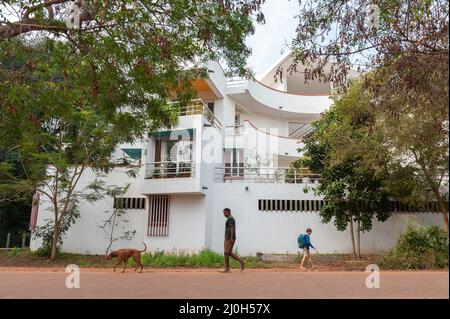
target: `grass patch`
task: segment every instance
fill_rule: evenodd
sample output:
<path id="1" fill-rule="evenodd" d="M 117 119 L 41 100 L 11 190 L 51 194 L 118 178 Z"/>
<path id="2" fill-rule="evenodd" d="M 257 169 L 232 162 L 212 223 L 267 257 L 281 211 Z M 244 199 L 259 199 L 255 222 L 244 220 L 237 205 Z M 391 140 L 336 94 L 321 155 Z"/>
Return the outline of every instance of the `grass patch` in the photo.
<path id="1" fill-rule="evenodd" d="M 70 264 L 75 264 L 83 268 L 101 268 L 110 269 L 117 263 L 117 259 L 107 260 L 103 254 L 99 255 L 94 255 L 67 253 L 59 253 L 53 262 L 47 257 L 40 257 L 38 253 L 32 252 L 28 249 L 15 249 L 13 250 L 0 250 L 0 267 L 26 267 L 49 268 L 64 268 Z M 219 269 L 224 267 L 224 259 L 223 254 L 214 252 L 206 249 L 195 253 L 191 253 L 184 251 L 160 251 L 142 254 L 142 261 L 145 268 L 206 268 Z M 351 255 L 347 254 L 312 254 L 314 264 L 318 269 L 325 270 L 332 270 L 365 271 L 365 265 L 347 263 L 346 261 L 351 259 Z M 241 256 L 245 261 L 247 269 L 265 268 L 292 269 L 298 269 L 302 255 L 298 254 L 294 261 L 280 261 L 264 262 L 257 256 Z M 371 256 L 367 255 L 367 263 L 374 263 L 379 264 L 378 260 L 380 256 L 376 255 Z M 230 258 L 230 263 L 233 268 L 239 268 L 239 263 Z M 134 266 L 134 263 L 130 258 L 129 263 L 130 268 Z"/>
<path id="2" fill-rule="evenodd" d="M 224 263 L 224 255 L 206 249 L 196 253 L 189 253 L 184 251 L 172 252 L 159 251 L 152 253 L 144 253 L 141 257 L 141 261 L 144 267 L 156 267 L 156 268 L 173 267 L 208 268 L 216 268 L 223 267 Z M 242 257 L 249 268 L 255 268 L 262 267 L 263 263 L 256 257 Z M 240 266 L 238 262 L 230 258 L 230 266 L 236 267 Z M 130 266 L 134 266 L 134 261 L 130 259 L 128 263 Z"/>
<path id="3" fill-rule="evenodd" d="M 91 261 L 87 260 L 79 260 L 78 262 L 78 266 L 81 267 L 92 267 L 93 265 Z"/>
<path id="4" fill-rule="evenodd" d="M 22 251 L 22 249 L 15 247 L 13 248 L 9 251 L 7 255 L 9 256 L 7 257 L 15 257 L 20 255 Z"/>
<path id="5" fill-rule="evenodd" d="M 437 226 L 418 226 L 410 222 L 403 233 L 398 237 L 396 245 L 382 258 L 380 265 L 382 268 L 397 269 L 437 269 L 448 268 L 449 262 L 449 242 L 445 231 Z"/>

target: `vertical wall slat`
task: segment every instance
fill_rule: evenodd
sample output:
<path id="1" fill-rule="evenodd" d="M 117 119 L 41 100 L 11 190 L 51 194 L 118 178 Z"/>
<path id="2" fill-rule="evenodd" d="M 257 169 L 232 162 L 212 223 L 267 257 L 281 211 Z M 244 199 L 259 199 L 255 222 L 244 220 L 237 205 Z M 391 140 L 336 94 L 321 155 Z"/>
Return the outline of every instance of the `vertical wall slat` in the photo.
<path id="1" fill-rule="evenodd" d="M 152 229 L 153 207 L 153 196 L 149 196 L 149 235 L 152 236 L 152 232 L 153 228 Z"/>
<path id="2" fill-rule="evenodd" d="M 156 198 L 154 195 L 152 198 L 153 202 L 152 213 L 152 226 L 151 224 L 152 230 L 152 236 L 155 236 L 155 226 L 156 210 Z"/>
<path id="3" fill-rule="evenodd" d="M 156 231 L 156 236 L 160 236 L 160 213 L 161 207 L 160 198 L 161 200 L 160 196 L 157 196 L 157 201 L 156 218 L 156 226 L 157 224 Z"/>

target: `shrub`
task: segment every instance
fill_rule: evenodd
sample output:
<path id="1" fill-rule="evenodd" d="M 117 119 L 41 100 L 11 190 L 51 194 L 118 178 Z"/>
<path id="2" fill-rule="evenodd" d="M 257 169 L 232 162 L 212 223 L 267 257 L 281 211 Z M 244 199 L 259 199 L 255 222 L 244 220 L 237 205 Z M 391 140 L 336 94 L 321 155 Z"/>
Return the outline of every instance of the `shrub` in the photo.
<path id="1" fill-rule="evenodd" d="M 398 237 L 396 245 L 382 258 L 380 265 L 382 268 L 399 269 L 422 269 L 445 268 L 449 266 L 449 243 L 447 235 L 445 231 L 437 226 L 419 226 L 409 223 L 403 233 Z"/>
<path id="2" fill-rule="evenodd" d="M 223 264 L 223 256 L 209 250 L 203 250 L 198 253 L 193 253 L 191 254 L 184 251 L 175 252 L 171 253 L 167 253 L 163 251 L 159 251 L 152 253 L 146 253 L 142 255 L 141 261 L 144 266 L 163 267 L 198 267 L 219 266 Z"/>
<path id="3" fill-rule="evenodd" d="M 7 256 L 10 257 L 15 257 L 21 254 L 21 249 L 16 247 L 12 248 L 8 253 Z"/>
<path id="4" fill-rule="evenodd" d="M 88 260 L 79 260 L 78 262 L 78 266 L 83 267 L 88 267 L 92 266 L 92 263 Z"/>
<path id="5" fill-rule="evenodd" d="M 143 266 L 150 267 L 222 267 L 224 264 L 224 259 L 223 255 L 207 249 L 204 249 L 197 253 L 189 253 L 185 251 L 180 251 L 168 253 L 169 252 L 159 251 L 152 253 L 146 253 L 142 254 L 141 259 Z M 249 267 L 257 265 L 257 257 L 243 257 Z M 230 261 L 230 265 L 234 266 L 238 266 L 238 262 L 232 259 Z M 135 266 L 131 258 L 128 263 L 132 266 Z"/>
<path id="6" fill-rule="evenodd" d="M 35 251 L 34 250 L 33 254 L 39 257 L 50 257 L 51 255 L 51 245 L 43 245 Z M 61 254 L 59 248 L 57 248 L 56 256 L 57 258 L 61 256 Z"/>

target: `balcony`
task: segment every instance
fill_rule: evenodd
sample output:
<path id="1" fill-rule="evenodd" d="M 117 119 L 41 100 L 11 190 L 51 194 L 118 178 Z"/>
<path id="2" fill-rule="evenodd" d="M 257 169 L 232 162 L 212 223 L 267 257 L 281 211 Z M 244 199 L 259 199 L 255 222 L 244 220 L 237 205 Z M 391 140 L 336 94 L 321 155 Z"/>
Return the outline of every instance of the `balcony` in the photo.
<path id="1" fill-rule="evenodd" d="M 192 161 L 192 162 L 184 161 L 186 162 L 151 162 L 144 165 L 144 177 L 141 181 L 140 186 L 141 193 L 145 195 L 158 194 L 195 194 L 204 195 L 204 191 L 200 183 L 200 164 Z"/>
<path id="2" fill-rule="evenodd" d="M 153 179 L 176 178 L 185 178 L 194 177 L 195 173 L 195 161 L 181 162 L 173 162 L 167 161 L 165 162 L 152 162 L 145 164 L 145 170 L 144 179 Z"/>
<path id="3" fill-rule="evenodd" d="M 226 164 L 222 167 L 216 167 L 214 176 L 215 182 L 238 182 L 261 183 L 272 183 L 295 184 L 318 184 L 321 179 L 320 175 L 314 174 L 305 169 L 297 169 L 290 167 L 252 167 L 246 166 L 242 163 L 237 164 Z"/>
<path id="4" fill-rule="evenodd" d="M 256 80 L 248 80 L 236 78 L 227 79 L 227 92 L 229 96 L 252 112 L 262 113 L 280 118 L 290 119 L 290 121 L 311 122 L 319 119 L 321 114 L 331 106 L 332 101 L 328 94 L 298 94 L 293 94 L 278 90 L 268 86 Z"/>
<path id="5" fill-rule="evenodd" d="M 185 106 L 177 108 L 178 116 L 203 115 L 208 122 L 214 127 L 220 131 L 222 130 L 222 126 L 221 122 L 217 119 L 212 111 L 208 107 L 201 99 L 195 99 L 191 100 L 189 104 Z M 170 104 L 176 104 L 175 102 Z"/>

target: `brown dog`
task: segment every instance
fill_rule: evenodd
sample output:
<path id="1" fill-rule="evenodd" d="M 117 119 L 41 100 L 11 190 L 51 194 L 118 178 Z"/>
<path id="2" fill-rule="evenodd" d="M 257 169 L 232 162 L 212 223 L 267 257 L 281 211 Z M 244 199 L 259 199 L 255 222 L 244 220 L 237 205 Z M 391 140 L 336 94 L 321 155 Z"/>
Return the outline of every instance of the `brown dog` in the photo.
<path id="1" fill-rule="evenodd" d="M 118 259 L 118 263 L 114 266 L 114 273 L 116 269 L 116 267 L 121 263 L 125 264 L 122 273 L 126 271 L 126 265 L 129 258 L 132 257 L 137 266 L 136 265 L 135 272 L 140 266 L 140 273 L 142 272 L 143 268 L 142 264 L 141 263 L 141 253 L 146 251 L 147 247 L 145 243 L 143 243 L 145 247 L 143 250 L 133 249 L 120 249 L 112 252 L 105 257 L 109 260 L 110 260 L 115 257 Z"/>

